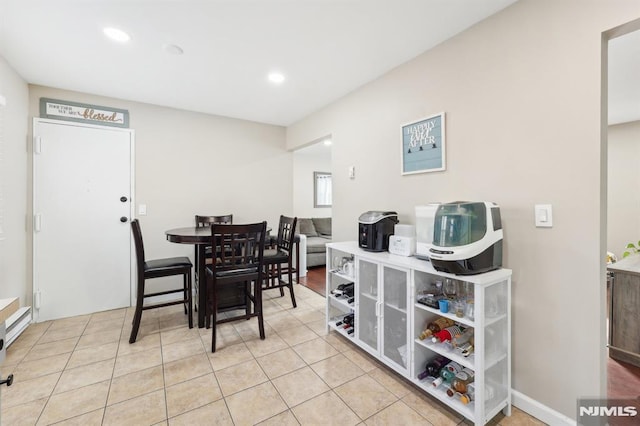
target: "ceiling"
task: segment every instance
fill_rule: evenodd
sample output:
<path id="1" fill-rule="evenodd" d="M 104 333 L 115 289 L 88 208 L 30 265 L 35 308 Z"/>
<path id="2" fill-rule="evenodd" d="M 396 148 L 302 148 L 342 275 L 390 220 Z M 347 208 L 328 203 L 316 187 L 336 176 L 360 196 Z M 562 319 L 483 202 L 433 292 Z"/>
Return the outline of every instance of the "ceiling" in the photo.
<path id="1" fill-rule="evenodd" d="M 28 83 L 285 126 L 305 117 L 511 4 L 517 0 L 55 0 L 0 0 L 0 54 Z M 609 63 L 609 118 L 611 124 L 640 120 L 640 31 L 611 41 Z M 118 27 L 131 35 L 130 43 L 120 44 L 108 39 L 101 30 L 108 26 Z M 278 85 L 267 82 L 267 74 L 274 71 L 282 73 L 287 80 Z M 164 45 L 177 45 L 185 52 L 181 55 L 170 54 Z"/>
<path id="2" fill-rule="evenodd" d="M 515 2 L 511 0 L 109 0 L 0 0 L 0 54 L 28 83 L 285 126 L 295 122 Z M 103 27 L 116 27 L 130 34 L 131 40 L 125 44 L 114 42 L 103 35 Z M 287 79 L 277 86 L 267 80 L 267 73 L 278 70 Z M 163 45 L 177 45 L 185 52 L 181 55 L 170 54 Z"/>

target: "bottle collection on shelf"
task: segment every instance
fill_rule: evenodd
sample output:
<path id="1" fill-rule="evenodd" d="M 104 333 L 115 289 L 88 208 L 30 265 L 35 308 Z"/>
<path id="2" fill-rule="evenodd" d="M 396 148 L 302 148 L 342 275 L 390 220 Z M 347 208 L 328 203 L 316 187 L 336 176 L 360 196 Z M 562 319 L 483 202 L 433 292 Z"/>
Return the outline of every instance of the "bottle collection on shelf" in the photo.
<path id="1" fill-rule="evenodd" d="M 352 313 L 345 315 L 342 319 L 337 321 L 335 325 L 337 326 L 335 327 L 342 327 L 345 331 L 346 333 L 350 335 L 354 333 L 355 329 L 355 317 L 353 313 Z"/>
<path id="2" fill-rule="evenodd" d="M 353 281 L 348 283 L 339 284 L 335 289 L 331 290 L 331 294 L 333 294 L 337 298 L 346 299 L 348 304 L 353 304 L 354 300 L 354 285 Z"/>
<path id="3" fill-rule="evenodd" d="M 433 321 L 428 323 L 424 331 L 418 336 L 420 340 L 425 340 L 430 338 L 433 343 L 442 343 L 446 346 L 448 350 L 457 350 L 463 357 L 467 357 L 473 352 L 474 346 L 474 329 L 471 327 L 464 328 L 448 318 L 443 317 L 439 317 Z"/>
<path id="4" fill-rule="evenodd" d="M 442 355 L 438 355 L 426 363 L 424 371 L 418 374 L 417 378 L 420 380 L 431 380 L 431 385 L 435 388 L 440 388 L 450 397 L 456 397 L 465 405 L 473 401 L 475 397 L 474 372 L 468 368 L 464 368 L 454 361 L 451 361 Z M 485 386 L 485 402 L 494 397 L 494 392 L 493 388 L 489 386 Z"/>

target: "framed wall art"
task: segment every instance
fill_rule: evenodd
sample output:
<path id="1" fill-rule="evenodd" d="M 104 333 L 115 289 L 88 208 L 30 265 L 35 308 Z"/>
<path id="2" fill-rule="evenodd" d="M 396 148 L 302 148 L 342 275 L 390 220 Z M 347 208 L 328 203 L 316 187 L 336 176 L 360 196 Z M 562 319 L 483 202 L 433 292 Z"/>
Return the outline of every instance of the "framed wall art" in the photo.
<path id="1" fill-rule="evenodd" d="M 402 126 L 402 140 L 401 169 L 402 175 L 440 171 L 444 171 L 446 167 L 445 158 L 445 114 L 442 112 Z"/>
<path id="2" fill-rule="evenodd" d="M 43 118 L 63 120 L 75 122 L 108 126 L 125 128 L 129 128 L 129 111 L 122 109 L 60 100 L 45 98 L 40 98 L 40 117 Z"/>

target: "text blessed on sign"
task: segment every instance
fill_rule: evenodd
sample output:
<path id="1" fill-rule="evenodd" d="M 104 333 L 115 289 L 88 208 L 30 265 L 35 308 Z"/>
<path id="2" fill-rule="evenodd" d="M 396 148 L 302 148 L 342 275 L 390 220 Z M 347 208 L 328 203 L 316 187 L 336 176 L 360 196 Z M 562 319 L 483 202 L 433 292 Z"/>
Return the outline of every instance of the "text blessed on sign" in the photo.
<path id="1" fill-rule="evenodd" d="M 40 116 L 44 118 L 56 119 L 117 127 L 129 128 L 129 114 L 127 110 L 113 108 L 52 99 L 44 98 L 40 98 Z"/>

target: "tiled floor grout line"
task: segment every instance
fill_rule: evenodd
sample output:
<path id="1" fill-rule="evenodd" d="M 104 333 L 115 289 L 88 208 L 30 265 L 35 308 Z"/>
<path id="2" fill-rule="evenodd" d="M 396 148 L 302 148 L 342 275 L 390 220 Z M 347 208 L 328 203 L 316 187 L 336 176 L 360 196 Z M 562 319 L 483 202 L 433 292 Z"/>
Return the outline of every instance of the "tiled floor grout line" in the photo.
<path id="1" fill-rule="evenodd" d="M 140 351 L 137 350 L 130 352 L 120 350 L 125 348 L 127 337 L 125 333 L 130 316 L 131 308 L 123 308 L 118 337 L 116 343 L 115 353 L 113 359 L 113 365 L 107 388 L 104 404 L 98 409 L 102 411 L 101 423 L 108 422 L 109 399 L 116 379 L 129 374 L 133 374 L 156 367 L 152 366 L 126 372 L 116 377 L 118 358 L 146 351 L 159 350 L 164 400 L 164 424 L 170 424 L 171 420 L 184 415 L 192 414 L 222 400 L 225 409 L 234 424 L 240 420 L 234 418 L 233 410 L 229 402 L 230 397 L 267 383 L 274 389 L 276 394 L 284 404 L 285 409 L 278 413 L 269 415 L 260 422 L 265 422 L 286 414 L 300 424 L 304 424 L 304 419 L 298 416 L 294 408 L 305 405 L 314 399 L 330 393 L 347 407 L 362 425 L 368 421 L 372 421 L 383 412 L 399 402 L 409 410 L 424 418 L 414 405 L 405 402 L 405 398 L 411 393 L 420 393 L 411 387 L 412 383 L 407 383 L 400 378 L 393 376 L 393 371 L 374 359 L 369 359 L 365 351 L 358 351 L 358 347 L 348 340 L 342 340 L 334 334 L 320 334 L 319 320 L 313 319 L 316 311 L 324 318 L 324 308 L 319 307 L 316 300 L 310 297 L 301 298 L 303 310 L 309 310 L 309 317 L 303 314 L 299 316 L 293 315 L 292 308 L 283 300 L 279 296 L 265 299 L 269 313 L 265 315 L 265 326 L 268 326 L 268 333 L 276 336 L 283 342 L 284 346 L 267 347 L 267 352 L 263 353 L 259 346 L 252 348 L 254 344 L 257 325 L 241 327 L 242 324 L 233 323 L 233 333 L 229 334 L 229 340 L 222 349 L 242 344 L 242 351 L 251 355 L 247 361 L 242 361 L 237 363 L 224 361 L 217 373 L 214 358 L 209 352 L 207 342 L 210 338 L 210 333 L 202 332 L 196 325 L 194 334 L 198 336 L 198 342 L 205 351 L 196 354 L 182 355 L 168 363 L 166 350 L 173 345 L 177 346 L 171 349 L 171 359 L 179 353 L 174 351 L 181 344 L 192 339 L 191 334 L 181 337 L 173 332 L 185 326 L 175 319 L 182 320 L 171 310 L 151 316 L 147 325 L 149 331 L 138 338 L 153 336 L 157 335 L 158 347 L 153 341 L 156 337 L 152 337 L 148 347 L 144 346 Z M 335 390 L 349 383 L 365 377 L 373 380 L 393 396 L 393 401 L 384 406 L 376 408 L 364 419 L 351 408 L 349 401 Z M 187 410 L 179 412 L 170 417 L 170 388 L 205 376 L 211 374 L 214 381 L 220 393 L 220 399 L 196 406 L 190 406 Z M 116 329 L 116 327 L 102 328 L 99 324 L 106 321 L 117 323 L 118 313 L 113 316 L 103 313 L 104 317 L 94 314 L 88 318 L 69 355 L 56 381 L 48 395 L 35 421 L 41 421 L 50 402 L 62 380 L 65 373 L 72 370 L 96 363 L 106 361 L 101 360 L 68 368 L 74 359 L 74 354 L 80 354 L 82 350 L 89 349 L 108 344 L 97 340 L 87 346 L 79 347 L 84 336 L 100 333 L 110 330 Z M 286 394 L 275 385 L 274 381 L 282 377 L 294 374 L 303 369 L 309 369 L 327 389 L 319 394 L 307 397 L 293 405 L 285 398 Z M 222 383 L 219 376 L 219 372 L 249 361 L 254 362 L 266 378 L 264 382 L 254 384 L 225 395 L 222 390 Z M 318 363 L 325 362 L 332 357 L 341 357 L 358 368 L 361 372 L 342 383 L 332 387 L 327 379 L 329 376 L 318 373 L 312 366 Z M 173 362 L 188 358 L 202 355 L 203 352 L 207 365 L 207 372 L 202 374 L 181 376 L 180 380 L 168 387 L 167 376 L 167 367 Z M 294 355 L 302 360 L 304 364 L 299 367 L 271 377 L 259 359 L 289 349 Z M 313 357 L 302 356 L 303 352 L 298 352 L 297 347 L 301 350 L 303 345 L 316 339 L 332 348 L 336 353 L 312 362 Z M 71 320 L 69 325 L 51 330 L 55 322 L 49 324 L 41 330 L 36 330 L 39 334 L 28 346 L 23 356 L 16 360 L 12 368 L 17 368 L 31 352 L 35 348 L 41 344 L 48 344 L 56 341 L 40 343 L 48 332 L 62 330 L 74 326 Z M 279 332 L 288 331 L 283 325 L 282 321 L 286 321 L 289 316 L 299 322 L 299 328 L 306 327 L 313 336 L 307 340 L 305 336 L 294 333 L 281 336 Z M 387 384 L 380 380 L 387 375 L 412 389 L 402 396 L 391 391 Z M 355 355 L 363 356 L 373 363 L 374 368 L 369 370 L 360 367 L 351 357 L 345 354 L 353 350 Z M 112 406 L 149 395 L 157 391 L 146 391 L 141 394 L 132 393 L 126 400 L 115 402 Z M 74 414 L 62 421 L 72 420 L 93 413 L 98 410 L 92 410 L 86 413 Z M 99 383 L 90 383 L 65 391 L 69 392 Z M 35 400 L 15 403 L 12 408 L 35 402 Z M 96 327 L 95 333 L 84 334 L 90 327 Z M 52 373 L 48 373 L 33 377 L 34 380 Z M 454 423 L 459 424 L 464 423 L 464 418 Z M 276 325 L 277 329 L 272 326 L 267 317 Z M 372 374 L 375 370 L 380 370 L 380 374 Z M 44 360 L 48 357 L 43 357 L 36 360 Z M 86 343 L 91 341 L 85 338 Z M 224 334 L 220 333 L 221 339 Z M 64 331 L 60 335 L 64 335 Z"/>

